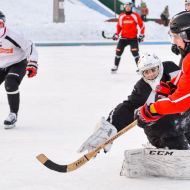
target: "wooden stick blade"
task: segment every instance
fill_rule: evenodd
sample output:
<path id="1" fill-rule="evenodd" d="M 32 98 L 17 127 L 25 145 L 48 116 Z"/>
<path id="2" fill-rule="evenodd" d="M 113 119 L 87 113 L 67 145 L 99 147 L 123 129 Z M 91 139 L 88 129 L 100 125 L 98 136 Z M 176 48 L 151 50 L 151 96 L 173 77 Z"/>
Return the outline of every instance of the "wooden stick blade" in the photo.
<path id="1" fill-rule="evenodd" d="M 67 171 L 67 165 L 61 165 L 57 164 L 54 162 L 50 160 L 43 154 L 40 154 L 37 156 L 36 157 L 43 165 L 52 170 L 59 172 L 66 173 Z"/>
<path id="2" fill-rule="evenodd" d="M 107 145 L 111 143 L 120 136 L 126 132 L 130 129 L 134 127 L 137 123 L 136 119 L 135 121 L 130 124 L 124 128 L 115 135 L 102 144 L 97 147 L 96 149 L 91 151 L 84 155 L 74 162 L 67 165 L 61 165 L 57 164 L 49 159 L 48 158 L 48 157 L 43 154 L 39 154 L 36 158 L 45 166 L 50 169 L 55 171 L 65 173 L 76 170 L 77 169 L 86 163 L 91 159 L 97 155 L 97 153 Z"/>

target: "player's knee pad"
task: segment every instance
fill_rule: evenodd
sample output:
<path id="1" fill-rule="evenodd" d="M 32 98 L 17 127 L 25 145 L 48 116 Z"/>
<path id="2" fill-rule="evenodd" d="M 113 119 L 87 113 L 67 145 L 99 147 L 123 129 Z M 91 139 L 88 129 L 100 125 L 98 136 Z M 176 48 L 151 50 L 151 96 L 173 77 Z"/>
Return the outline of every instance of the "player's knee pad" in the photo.
<path id="1" fill-rule="evenodd" d="M 116 56 L 120 57 L 122 55 L 123 51 L 122 50 L 117 48 L 116 51 Z"/>
<path id="2" fill-rule="evenodd" d="M 138 48 L 132 48 L 131 51 L 132 55 L 135 57 L 139 56 L 139 52 Z"/>
<path id="3" fill-rule="evenodd" d="M 19 92 L 18 90 L 20 82 L 19 77 L 16 75 L 8 75 L 5 80 L 5 88 L 8 94 L 15 94 Z"/>

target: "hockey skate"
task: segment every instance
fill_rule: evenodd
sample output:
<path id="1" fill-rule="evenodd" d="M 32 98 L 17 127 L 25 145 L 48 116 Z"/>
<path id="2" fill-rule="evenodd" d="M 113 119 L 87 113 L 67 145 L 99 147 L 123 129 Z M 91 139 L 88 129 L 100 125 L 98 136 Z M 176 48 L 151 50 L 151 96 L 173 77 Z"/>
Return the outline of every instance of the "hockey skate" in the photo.
<path id="1" fill-rule="evenodd" d="M 9 113 L 8 117 L 5 119 L 4 124 L 4 128 L 6 129 L 10 129 L 15 127 L 16 126 L 17 116 L 15 113 Z"/>
<path id="2" fill-rule="evenodd" d="M 112 73 L 116 73 L 118 69 L 118 66 L 114 65 L 114 66 L 111 70 Z"/>

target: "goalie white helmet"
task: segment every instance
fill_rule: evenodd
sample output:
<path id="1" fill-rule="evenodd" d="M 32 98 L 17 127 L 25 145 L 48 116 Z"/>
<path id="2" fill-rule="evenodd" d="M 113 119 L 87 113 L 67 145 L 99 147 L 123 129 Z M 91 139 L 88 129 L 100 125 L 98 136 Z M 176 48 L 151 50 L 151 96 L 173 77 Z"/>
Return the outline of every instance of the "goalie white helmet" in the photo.
<path id="1" fill-rule="evenodd" d="M 185 5 L 190 3 L 190 0 L 185 0 Z"/>
<path id="2" fill-rule="evenodd" d="M 163 65 L 160 59 L 155 54 L 151 53 L 143 53 L 140 57 L 138 63 L 138 68 L 137 72 L 143 77 L 144 81 L 148 83 L 152 88 L 154 90 L 157 85 L 159 84 L 161 79 L 163 75 Z M 147 78 L 145 75 L 145 71 L 152 70 L 152 72 L 155 67 L 158 71 L 156 76 L 152 79 Z"/>

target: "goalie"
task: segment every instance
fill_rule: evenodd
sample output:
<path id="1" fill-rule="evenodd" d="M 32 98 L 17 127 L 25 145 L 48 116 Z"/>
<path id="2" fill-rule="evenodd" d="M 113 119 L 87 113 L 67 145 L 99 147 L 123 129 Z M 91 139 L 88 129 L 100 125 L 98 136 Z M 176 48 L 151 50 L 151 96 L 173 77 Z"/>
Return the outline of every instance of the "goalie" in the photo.
<path id="1" fill-rule="evenodd" d="M 155 55 L 150 53 L 146 53 L 141 55 L 138 64 L 138 72 L 142 77 L 135 85 L 133 90 L 130 96 L 129 95 L 127 100 L 120 104 L 114 109 L 110 112 L 109 116 L 106 120 L 103 118 L 98 129 L 83 143 L 78 152 L 91 151 L 104 142 L 133 121 L 134 119 L 134 113 L 136 109 L 145 104 L 145 102 L 154 102 L 161 97 L 165 96 L 164 91 L 167 93 L 168 87 L 170 84 L 166 82 L 175 76 L 176 76 L 179 70 L 177 65 L 170 61 L 163 62 Z M 167 115 L 154 123 L 154 124 L 148 127 L 148 123 L 142 123 L 138 125 L 143 128 L 145 133 L 150 143 L 157 148 L 166 148 L 172 149 L 185 150 L 189 148 L 190 134 L 188 131 L 189 126 L 185 124 L 190 122 L 190 112 L 186 112 L 184 115 L 179 114 Z M 160 84 L 160 80 L 165 87 L 162 93 L 156 93 L 155 90 L 157 85 Z M 104 150 L 106 152 L 110 150 L 112 144 L 106 146 Z M 175 90 L 175 86 L 173 85 L 173 91 Z"/>

